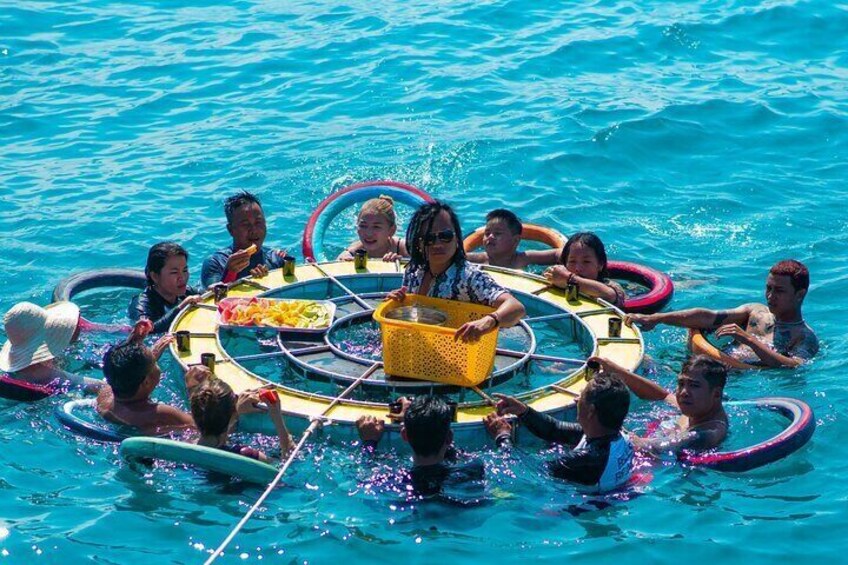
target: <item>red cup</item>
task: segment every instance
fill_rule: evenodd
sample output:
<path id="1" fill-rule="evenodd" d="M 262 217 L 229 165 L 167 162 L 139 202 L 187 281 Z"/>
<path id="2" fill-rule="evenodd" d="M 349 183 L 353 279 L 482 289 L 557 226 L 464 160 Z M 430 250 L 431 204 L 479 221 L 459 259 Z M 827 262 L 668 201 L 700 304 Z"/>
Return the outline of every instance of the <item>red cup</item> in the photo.
<path id="1" fill-rule="evenodd" d="M 262 389 L 259 395 L 261 400 L 265 402 L 269 405 L 274 405 L 279 403 L 279 398 L 277 392 L 273 390 L 269 389 Z"/>

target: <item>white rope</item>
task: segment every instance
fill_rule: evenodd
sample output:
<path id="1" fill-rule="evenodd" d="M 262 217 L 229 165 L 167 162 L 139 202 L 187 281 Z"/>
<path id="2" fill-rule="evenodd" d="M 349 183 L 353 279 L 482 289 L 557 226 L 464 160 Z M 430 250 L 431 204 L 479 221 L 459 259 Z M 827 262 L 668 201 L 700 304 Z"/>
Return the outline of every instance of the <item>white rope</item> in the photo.
<path id="1" fill-rule="evenodd" d="M 313 432 L 321 426 L 322 418 L 346 396 L 363 381 L 373 374 L 382 364 L 382 362 L 376 362 L 332 401 L 319 417 L 313 419 L 298 443 L 292 451 L 278 473 L 258 499 L 218 547 L 205 562 L 204 565 L 211 565 L 222 553 L 272 491 L 277 486 L 294 459 Z"/>

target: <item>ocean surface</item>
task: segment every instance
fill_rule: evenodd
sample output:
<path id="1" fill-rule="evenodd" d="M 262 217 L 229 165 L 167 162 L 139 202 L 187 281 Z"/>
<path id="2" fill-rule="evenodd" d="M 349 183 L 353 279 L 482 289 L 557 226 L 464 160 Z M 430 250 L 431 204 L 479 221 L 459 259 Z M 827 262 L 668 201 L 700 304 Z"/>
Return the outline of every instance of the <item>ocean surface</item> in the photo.
<path id="1" fill-rule="evenodd" d="M 354 182 L 379 178 L 409 182 L 456 206 L 467 232 L 479 225 L 490 208 L 509 206 L 525 220 L 566 231 L 593 230 L 602 237 L 612 258 L 643 263 L 671 274 L 677 289 L 671 308 L 732 306 L 762 300 L 768 266 L 790 256 L 808 264 L 812 282 L 803 313 L 823 344 L 815 362 L 798 370 L 735 375 L 725 391 L 731 400 L 780 395 L 801 398 L 814 409 L 818 427 L 810 444 L 784 460 L 741 475 L 662 465 L 641 494 L 604 510 L 566 512 L 578 496 L 572 488 L 543 477 L 538 466 L 553 453 L 536 447 L 510 456 L 483 450 L 490 485 L 478 503 L 408 505 L 366 486 L 373 468 L 388 474 L 408 463 L 405 454 L 385 453 L 377 461 L 363 460 L 356 447 L 324 436 L 314 441 L 219 563 L 514 562 L 519 560 L 761 563 L 779 560 L 843 562 L 848 551 L 848 462 L 844 331 L 848 285 L 848 42 L 848 3 L 823 1 L 531 2 L 527 0 L 395 2 L 163 1 L 0 2 L 0 312 L 25 299 L 46 305 L 57 282 L 71 272 L 110 267 L 142 268 L 150 245 L 169 238 L 189 249 L 192 281 L 198 281 L 202 257 L 227 244 L 222 198 L 242 188 L 260 195 L 269 220 L 268 243 L 300 253 L 301 233 L 312 209 L 331 192 Z M 52 417 L 58 399 L 23 405 L 0 399 L 0 561 L 12 563 L 201 563 L 262 492 L 258 487 L 231 487 L 180 468 L 141 469 L 122 463 L 115 447 L 75 437 Z M 644 335 L 656 378 L 668 387 L 686 356 L 683 330 L 665 327 Z M 93 336 L 71 349 L 68 364 L 95 377 L 108 336 Z M 119 319 L 126 307 L 127 292 L 91 297 L 85 307 Z M 182 403 L 172 365 L 160 398 Z M 775 422 L 740 415 L 737 430 L 761 430 Z M 648 420 L 655 408 L 636 402 L 634 419 Z"/>

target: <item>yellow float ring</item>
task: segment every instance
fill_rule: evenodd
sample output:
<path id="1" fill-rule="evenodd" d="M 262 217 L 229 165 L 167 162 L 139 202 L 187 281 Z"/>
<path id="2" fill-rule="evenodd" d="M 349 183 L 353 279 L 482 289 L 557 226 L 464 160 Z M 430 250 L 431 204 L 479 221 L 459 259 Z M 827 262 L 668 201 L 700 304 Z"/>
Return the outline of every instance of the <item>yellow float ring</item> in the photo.
<path id="1" fill-rule="evenodd" d="M 191 335 L 191 352 L 179 352 L 174 342 L 169 351 L 185 372 L 189 365 L 198 364 L 202 353 L 214 353 L 217 360 L 215 373 L 238 393 L 260 387 L 273 387 L 277 392 L 291 431 L 303 431 L 312 419 L 323 419 L 347 428 L 352 437 L 356 437 L 355 422 L 361 416 L 368 415 L 385 420 L 388 439 L 399 437 L 399 427 L 388 420 L 388 404 L 347 399 L 334 402 L 335 397 L 302 391 L 267 379 L 248 370 L 232 359 L 222 346 L 216 323 L 216 306 L 211 292 L 206 292 L 198 305 L 188 307 L 179 313 L 172 324 L 170 332 L 189 331 Z M 541 276 L 490 266 L 482 266 L 504 288 L 531 294 L 579 317 L 593 337 L 595 345 L 592 354 L 608 358 L 633 371 L 641 364 L 644 352 L 642 336 L 637 329 L 623 326 L 620 337 L 612 338 L 607 335 L 610 318 L 625 316 L 622 312 L 605 301 L 592 299 L 582 295 L 569 302 L 562 290 L 552 287 Z M 246 279 L 236 283 L 229 289 L 228 296 L 249 297 L 295 284 L 328 277 L 321 271 L 336 277 L 364 274 L 398 274 L 396 263 L 369 261 L 366 268 L 357 270 L 352 262 L 331 262 L 297 266 L 293 276 L 284 276 L 280 268 L 259 279 Z M 564 416 L 574 409 L 576 399 L 586 384 L 584 365 L 568 372 L 559 381 L 517 396 L 538 411 Z M 454 434 L 463 446 L 480 439 L 479 432 L 483 430 L 482 418 L 494 409 L 482 399 L 475 402 L 465 402 L 458 406 Z M 241 418 L 240 429 L 248 431 L 272 431 L 267 417 Z"/>
<path id="2" fill-rule="evenodd" d="M 723 352 L 714 345 L 709 342 L 702 330 L 689 329 L 688 334 L 687 344 L 693 355 L 704 355 L 721 362 L 730 368 L 740 370 L 758 370 L 763 367 L 748 364 L 740 361 Z"/>
<path id="3" fill-rule="evenodd" d="M 532 224 L 522 224 L 522 228 L 521 239 L 526 240 L 537 241 L 551 248 L 561 249 L 567 241 L 567 238 L 557 230 L 544 226 Z M 485 227 L 480 227 L 465 238 L 463 242 L 463 247 L 466 252 L 471 252 L 475 249 L 483 246 Z"/>

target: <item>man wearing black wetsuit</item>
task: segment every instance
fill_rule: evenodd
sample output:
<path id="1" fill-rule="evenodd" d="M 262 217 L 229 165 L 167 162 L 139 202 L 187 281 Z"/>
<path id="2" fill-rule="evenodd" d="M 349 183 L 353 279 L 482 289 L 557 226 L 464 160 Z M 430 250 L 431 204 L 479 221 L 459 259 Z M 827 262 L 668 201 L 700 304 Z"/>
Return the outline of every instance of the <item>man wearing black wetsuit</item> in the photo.
<path id="1" fill-rule="evenodd" d="M 511 441 L 512 426 L 502 415 L 507 414 L 518 416 L 520 422 L 532 433 L 543 440 L 576 446 L 565 455 L 547 464 L 550 473 L 556 477 L 594 488 L 601 492 L 618 488 L 630 479 L 633 453 L 632 445 L 621 429 L 629 408 L 629 391 L 622 381 L 614 377 L 598 374 L 586 387 L 577 401 L 577 423 L 559 421 L 535 410 L 513 397 L 498 394 L 497 413 L 493 413 L 484 418 L 487 429 L 499 446 L 508 447 Z"/>
<path id="2" fill-rule="evenodd" d="M 428 395 L 416 397 L 412 402 L 403 399 L 401 436 L 413 449 L 413 466 L 409 472 L 408 480 L 416 496 L 427 497 L 441 494 L 445 486 L 484 480 L 484 468 L 481 460 L 473 459 L 463 464 L 458 463 L 456 450 L 452 446 L 453 435 L 451 429 L 452 413 L 450 407 L 440 398 Z M 384 421 L 371 416 L 363 416 L 357 422 L 357 427 L 365 449 L 372 454 L 383 433 Z"/>

